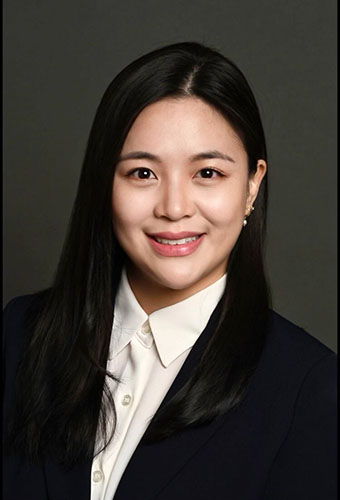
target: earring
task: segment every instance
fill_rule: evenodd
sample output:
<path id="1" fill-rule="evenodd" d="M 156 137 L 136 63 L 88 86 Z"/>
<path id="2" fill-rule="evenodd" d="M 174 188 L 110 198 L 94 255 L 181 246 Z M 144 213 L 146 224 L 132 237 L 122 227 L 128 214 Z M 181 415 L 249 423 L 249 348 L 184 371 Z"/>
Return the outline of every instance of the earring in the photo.
<path id="1" fill-rule="evenodd" d="M 245 217 L 243 221 L 243 226 L 244 228 L 247 224 L 247 216 L 248 218 L 250 214 L 254 211 L 254 208 L 251 204 L 251 207 L 250 207 L 245 215 Z"/>

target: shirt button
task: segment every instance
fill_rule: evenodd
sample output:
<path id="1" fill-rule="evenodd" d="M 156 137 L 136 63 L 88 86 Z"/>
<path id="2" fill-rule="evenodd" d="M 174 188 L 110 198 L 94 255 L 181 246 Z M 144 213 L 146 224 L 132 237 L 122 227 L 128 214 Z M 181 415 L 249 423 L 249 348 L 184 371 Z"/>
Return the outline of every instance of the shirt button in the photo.
<path id="1" fill-rule="evenodd" d="M 149 321 L 148 320 L 142 325 L 141 330 L 141 331 L 143 334 L 147 334 L 151 332 Z"/>
<path id="2" fill-rule="evenodd" d="M 122 405 L 127 406 L 129 405 L 132 399 L 132 398 L 129 394 L 125 394 L 127 395 L 124 395 L 121 402 L 122 402 Z"/>
<path id="3" fill-rule="evenodd" d="M 98 483 L 102 481 L 103 479 L 103 475 L 102 471 L 98 470 L 97 470 L 93 472 L 93 477 L 92 475 L 93 482 Z"/>

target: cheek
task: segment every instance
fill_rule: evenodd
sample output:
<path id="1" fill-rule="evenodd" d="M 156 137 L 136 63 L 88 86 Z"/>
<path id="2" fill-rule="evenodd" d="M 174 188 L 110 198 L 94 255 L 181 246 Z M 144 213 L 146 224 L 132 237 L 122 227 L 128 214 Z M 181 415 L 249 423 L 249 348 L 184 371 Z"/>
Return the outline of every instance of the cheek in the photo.
<path id="1" fill-rule="evenodd" d="M 246 189 L 240 186 L 236 186 L 228 190 L 224 189 L 218 192 L 215 191 L 214 195 L 206 198 L 201 201 L 201 211 L 204 215 L 214 226 L 218 227 L 225 228 L 234 224 L 239 224 L 242 219 L 243 221 L 246 201 Z"/>
<path id="2" fill-rule="evenodd" d="M 117 183 L 113 188 L 112 201 L 112 217 L 114 230 L 118 233 L 128 233 L 132 228 L 141 226 L 146 217 L 149 210 L 144 196 L 142 196 L 129 190 L 127 191 Z"/>

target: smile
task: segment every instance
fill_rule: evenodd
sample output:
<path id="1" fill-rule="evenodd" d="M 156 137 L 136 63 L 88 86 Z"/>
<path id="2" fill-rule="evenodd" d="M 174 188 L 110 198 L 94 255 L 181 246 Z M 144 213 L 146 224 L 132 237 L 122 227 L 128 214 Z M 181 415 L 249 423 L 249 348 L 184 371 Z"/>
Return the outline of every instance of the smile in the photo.
<path id="1" fill-rule="evenodd" d="M 185 238 L 174 240 L 175 239 L 170 240 L 170 239 L 159 238 L 155 237 L 155 240 L 159 243 L 170 245 L 181 245 L 187 243 L 189 243 L 198 239 L 199 237 L 199 235 L 197 235 L 197 236 Z"/>
<path id="2" fill-rule="evenodd" d="M 154 236 L 148 235 L 148 240 L 153 251 L 162 256 L 167 257 L 181 257 L 189 255 L 195 252 L 202 242 L 204 238 L 205 234 L 195 234 L 197 235 L 188 236 L 176 239 L 162 238 L 158 236 Z"/>

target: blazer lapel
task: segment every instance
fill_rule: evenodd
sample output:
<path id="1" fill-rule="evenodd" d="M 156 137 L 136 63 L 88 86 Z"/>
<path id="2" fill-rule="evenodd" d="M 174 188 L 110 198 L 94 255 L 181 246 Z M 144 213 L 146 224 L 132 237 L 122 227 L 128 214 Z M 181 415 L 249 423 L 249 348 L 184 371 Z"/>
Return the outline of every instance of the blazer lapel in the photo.
<path id="1" fill-rule="evenodd" d="M 128 464 L 117 488 L 114 500 L 127 500 L 154 499 L 158 494 L 192 456 L 213 434 L 222 424 L 225 420 L 219 419 L 207 425 L 194 429 L 190 429 L 180 434 L 154 444 L 146 444 L 141 440 Z M 189 378 L 202 354 L 216 327 L 221 307 L 221 302 L 215 309 L 206 327 L 195 344 L 160 406 L 160 409 L 173 397 Z"/>

